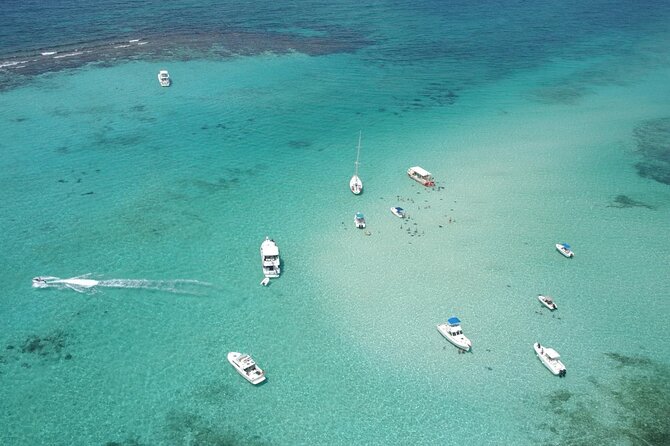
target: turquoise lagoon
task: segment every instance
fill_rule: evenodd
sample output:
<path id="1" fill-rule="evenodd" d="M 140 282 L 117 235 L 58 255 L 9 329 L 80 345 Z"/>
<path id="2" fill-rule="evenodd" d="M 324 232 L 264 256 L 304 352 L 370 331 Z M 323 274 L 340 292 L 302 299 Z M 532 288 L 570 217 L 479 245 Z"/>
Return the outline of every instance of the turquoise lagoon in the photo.
<path id="1" fill-rule="evenodd" d="M 644 32 L 621 52 L 610 34 L 574 55 L 560 53 L 539 63 L 471 74 L 474 65 L 446 59 L 387 62 L 383 47 L 320 55 L 264 53 L 226 58 L 142 59 L 42 73 L 0 94 L 3 276 L 0 297 L 3 330 L 0 360 L 2 444 L 111 445 L 328 444 L 664 444 L 669 437 L 666 414 L 670 405 L 667 328 L 670 191 L 667 184 L 640 175 L 635 166 L 670 139 L 665 126 L 670 96 L 668 34 Z M 75 276 L 89 273 L 94 278 L 162 281 L 160 288 L 102 288 L 94 293 L 30 288 L 33 275 Z M 268 287 L 260 287 L 259 245 L 266 235 L 275 238 L 282 252 L 283 274 Z M 268 382 L 254 388 L 241 379 L 224 358 L 230 350 L 250 352 L 267 372 Z M 435 325 L 456 314 L 474 345 L 472 354 L 460 354 L 437 333 Z M 554 378 L 533 355 L 536 340 L 559 350 L 569 371 L 565 379 Z M 361 197 L 348 192 L 359 129 L 363 132 L 360 174 L 366 187 Z M 421 164 L 435 175 L 438 188 L 426 189 L 406 178 L 407 167 Z M 551 314 L 535 300 L 538 293 L 553 295 L 560 309 Z M 160 68 L 169 68 L 174 86 L 160 89 L 155 76 Z M 364 211 L 371 236 L 352 227 L 356 211 Z M 564 259 L 553 247 L 562 240 L 572 244 L 576 258 Z M 410 218 L 401 222 L 388 211 L 397 204 L 407 209 Z M 176 278 L 198 281 L 177 286 Z"/>

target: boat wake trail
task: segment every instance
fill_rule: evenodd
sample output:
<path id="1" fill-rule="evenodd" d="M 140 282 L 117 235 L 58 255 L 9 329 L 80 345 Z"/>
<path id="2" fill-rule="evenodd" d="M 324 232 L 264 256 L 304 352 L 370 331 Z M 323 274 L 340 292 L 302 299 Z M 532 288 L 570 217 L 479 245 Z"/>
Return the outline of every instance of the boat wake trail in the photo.
<path id="1" fill-rule="evenodd" d="M 186 279 L 166 280 L 127 279 L 112 279 L 99 281 L 97 286 L 111 288 L 123 288 L 142 289 L 167 292 L 179 294 L 197 295 L 202 294 L 204 287 L 210 287 L 212 284 L 195 280 Z"/>
<path id="2" fill-rule="evenodd" d="M 118 279 L 98 280 L 89 278 L 87 273 L 87 275 L 64 279 L 52 276 L 39 276 L 32 279 L 32 286 L 36 288 L 51 288 L 66 289 L 68 288 L 81 293 L 95 293 L 100 287 L 111 288 L 141 289 L 188 295 L 205 295 L 205 288 L 213 286 L 210 283 L 187 279 L 165 280 L 131 279 Z"/>

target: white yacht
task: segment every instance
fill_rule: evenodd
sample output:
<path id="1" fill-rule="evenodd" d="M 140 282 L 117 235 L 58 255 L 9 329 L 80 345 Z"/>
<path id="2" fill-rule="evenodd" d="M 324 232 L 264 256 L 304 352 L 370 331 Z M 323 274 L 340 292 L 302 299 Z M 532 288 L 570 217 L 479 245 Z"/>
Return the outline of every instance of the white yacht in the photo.
<path id="1" fill-rule="evenodd" d="M 392 214 L 400 218 L 405 218 L 406 214 L 405 210 L 403 208 L 399 207 L 391 207 L 390 209 Z"/>
<path id="2" fill-rule="evenodd" d="M 359 130 L 359 139 L 358 143 L 357 156 L 355 164 L 355 170 L 354 174 L 350 180 L 350 189 L 354 195 L 360 195 L 363 189 L 363 185 L 362 181 L 358 175 L 359 160 L 360 152 L 361 137 L 361 133 Z"/>
<path id="3" fill-rule="evenodd" d="M 414 180 L 427 187 L 431 187 L 435 186 L 435 183 L 431 173 L 422 168 L 418 166 L 414 166 L 409 168 L 407 172 L 408 176 Z"/>
<path id="4" fill-rule="evenodd" d="M 280 274 L 280 261 L 279 250 L 275 242 L 267 236 L 261 245 L 260 250 L 263 273 L 266 278 L 277 278 Z"/>
<path id="5" fill-rule="evenodd" d="M 363 213 L 359 212 L 357 212 L 354 217 L 354 224 L 356 228 L 361 229 L 365 229 L 366 227 L 366 222 Z"/>
<path id="6" fill-rule="evenodd" d="M 551 297 L 542 295 L 538 295 L 538 300 L 550 310 L 554 310 L 558 309 L 556 304 Z"/>
<path id="7" fill-rule="evenodd" d="M 253 359 L 248 354 L 244 354 L 237 352 L 229 352 L 227 358 L 230 363 L 238 372 L 241 375 L 248 381 L 253 384 L 259 384 L 265 380 L 265 375 L 263 370 L 258 367 Z"/>
<path id="8" fill-rule="evenodd" d="M 438 331 L 450 342 L 457 347 L 465 351 L 470 351 L 472 343 L 463 333 L 460 325 L 461 321 L 456 317 L 448 319 L 447 323 L 438 324 L 437 327 Z"/>
<path id="9" fill-rule="evenodd" d="M 560 360 L 560 356 L 558 352 L 551 348 L 541 346 L 539 342 L 536 342 L 533 347 L 538 357 L 545 366 L 555 375 L 563 378 L 566 374 L 566 368 Z"/>
<path id="10" fill-rule="evenodd" d="M 160 70 L 158 74 L 158 80 L 161 86 L 164 87 L 169 87 L 171 84 L 171 80 L 169 74 L 167 70 Z"/>
<path id="11" fill-rule="evenodd" d="M 568 258 L 570 258 L 574 257 L 574 254 L 569 244 L 565 243 L 558 243 L 555 245 L 557 250 L 563 255 Z"/>

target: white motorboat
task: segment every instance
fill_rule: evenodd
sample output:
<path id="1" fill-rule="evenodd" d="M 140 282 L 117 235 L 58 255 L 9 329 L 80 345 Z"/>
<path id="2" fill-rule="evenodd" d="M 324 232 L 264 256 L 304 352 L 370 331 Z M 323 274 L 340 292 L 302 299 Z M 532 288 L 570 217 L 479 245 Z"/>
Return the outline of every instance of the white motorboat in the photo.
<path id="1" fill-rule="evenodd" d="M 260 249 L 263 273 L 266 278 L 277 278 L 280 274 L 280 261 L 279 250 L 274 240 L 267 237 L 266 238 L 261 245 Z"/>
<path id="2" fill-rule="evenodd" d="M 437 327 L 438 331 L 450 342 L 457 347 L 465 351 L 470 351 L 472 344 L 470 340 L 463 334 L 460 324 L 461 322 L 457 317 L 453 317 L 448 319 L 447 323 L 438 324 Z"/>
<path id="3" fill-rule="evenodd" d="M 560 360 L 560 356 L 558 352 L 552 348 L 545 347 L 541 346 L 539 342 L 536 342 L 533 347 L 538 357 L 545 366 L 555 375 L 563 378 L 566 374 L 566 368 Z"/>
<path id="4" fill-rule="evenodd" d="M 169 74 L 167 70 L 160 70 L 158 74 L 158 80 L 161 86 L 164 87 L 169 87 L 171 84 L 171 80 Z"/>
<path id="5" fill-rule="evenodd" d="M 361 133 L 359 130 L 359 139 L 358 143 L 357 156 L 355 164 L 355 170 L 354 174 L 350 180 L 350 190 L 356 195 L 361 194 L 363 189 L 363 185 L 362 181 L 358 175 L 359 160 L 360 152 L 361 137 Z"/>
<path id="6" fill-rule="evenodd" d="M 354 223 L 355 227 L 359 229 L 363 229 L 366 228 L 366 222 L 363 213 L 359 212 L 357 212 L 354 217 Z"/>
<path id="7" fill-rule="evenodd" d="M 557 305 L 556 304 L 551 297 L 542 295 L 538 295 L 538 300 L 545 306 L 549 309 L 551 310 L 555 310 L 557 309 Z"/>
<path id="8" fill-rule="evenodd" d="M 392 214 L 400 218 L 405 218 L 406 214 L 405 210 L 403 208 L 399 207 L 391 207 L 390 209 Z"/>
<path id="9" fill-rule="evenodd" d="M 266 378 L 263 370 L 258 367 L 250 355 L 237 352 L 229 352 L 227 358 L 230 363 L 238 372 L 241 375 L 248 381 L 253 384 L 258 384 L 264 381 Z"/>
<path id="10" fill-rule="evenodd" d="M 570 258 L 574 257 L 574 254 L 569 244 L 565 243 L 558 243 L 555 245 L 557 250 L 563 255 L 568 258 Z"/>
<path id="11" fill-rule="evenodd" d="M 418 166 L 413 166 L 415 167 L 410 167 L 407 171 L 408 176 L 414 180 L 427 187 L 431 187 L 436 186 L 431 173 L 422 168 Z"/>

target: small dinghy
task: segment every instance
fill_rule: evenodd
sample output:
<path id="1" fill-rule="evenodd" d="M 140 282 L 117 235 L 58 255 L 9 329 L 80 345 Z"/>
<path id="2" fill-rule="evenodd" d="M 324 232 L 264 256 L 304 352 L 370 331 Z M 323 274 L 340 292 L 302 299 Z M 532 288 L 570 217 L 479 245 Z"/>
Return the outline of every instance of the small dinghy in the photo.
<path id="1" fill-rule="evenodd" d="M 268 277 L 266 277 L 259 283 L 263 286 L 268 286 L 270 282 L 270 278 Z"/>
<path id="2" fill-rule="evenodd" d="M 555 310 L 557 309 L 557 305 L 556 304 L 551 297 L 542 295 L 538 295 L 538 300 L 545 306 L 549 309 L 551 310 Z"/>

